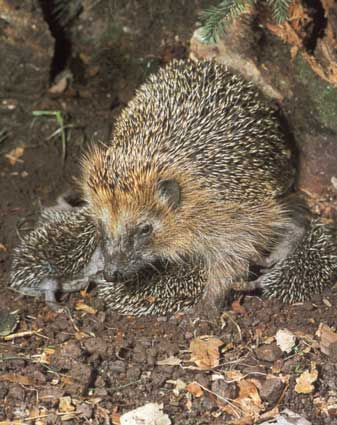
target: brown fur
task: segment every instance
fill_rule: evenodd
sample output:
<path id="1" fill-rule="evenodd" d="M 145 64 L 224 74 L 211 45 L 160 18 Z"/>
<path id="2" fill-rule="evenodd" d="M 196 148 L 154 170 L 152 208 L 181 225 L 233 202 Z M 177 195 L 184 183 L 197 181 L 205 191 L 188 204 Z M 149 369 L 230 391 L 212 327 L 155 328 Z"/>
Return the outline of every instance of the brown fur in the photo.
<path id="1" fill-rule="evenodd" d="M 92 148 L 83 161 L 83 192 L 95 218 L 109 239 L 115 239 L 122 227 L 125 233 L 149 219 L 158 224 L 151 238 L 148 249 L 158 257 L 180 262 L 188 258 L 202 259 L 208 269 L 209 283 L 206 295 L 210 303 L 214 303 L 221 293 L 239 279 L 247 277 L 249 263 L 262 257 L 269 250 L 288 221 L 288 210 L 277 197 L 288 189 L 293 179 L 293 172 L 289 159 L 289 154 L 272 111 L 259 97 L 249 83 L 233 77 L 225 68 L 214 65 L 187 65 L 177 62 L 142 87 L 135 98 L 120 116 L 115 129 L 111 145 Z M 175 179 L 181 190 L 181 203 L 177 209 L 158 196 L 158 182 L 166 179 Z M 205 90 L 203 79 L 207 73 L 214 79 L 213 73 L 219 74 L 214 89 L 220 100 L 213 100 L 211 91 L 205 93 L 204 104 L 194 105 L 191 99 L 196 89 Z M 233 106 L 222 120 L 221 106 L 227 111 L 226 96 L 232 88 L 231 84 L 236 85 L 237 96 L 248 96 L 236 113 L 238 99 L 231 95 Z M 236 126 L 230 118 L 232 113 L 238 124 L 237 133 L 243 136 L 236 144 L 230 141 L 234 130 L 229 129 L 226 137 L 227 127 Z M 204 120 L 204 108 L 214 107 L 214 112 L 210 111 L 208 119 Z M 207 131 L 197 127 L 205 122 L 204 126 L 212 126 Z M 240 115 L 246 124 L 240 128 Z M 187 143 L 189 137 L 199 141 Z M 192 106 L 196 111 L 189 116 Z"/>

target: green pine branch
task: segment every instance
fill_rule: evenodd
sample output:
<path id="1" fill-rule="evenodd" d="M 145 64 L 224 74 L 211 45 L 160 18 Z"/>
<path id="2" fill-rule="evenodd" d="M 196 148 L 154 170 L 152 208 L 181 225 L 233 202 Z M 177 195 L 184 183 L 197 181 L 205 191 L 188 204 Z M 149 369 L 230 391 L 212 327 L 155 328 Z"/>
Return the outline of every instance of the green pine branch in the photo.
<path id="1" fill-rule="evenodd" d="M 203 24 L 202 27 L 202 36 L 204 40 L 208 42 L 215 41 L 219 34 L 221 34 L 224 30 L 225 25 L 231 22 L 243 12 L 246 7 L 247 0 L 222 0 L 218 6 L 214 6 L 200 13 L 200 17 Z"/>
<path id="2" fill-rule="evenodd" d="M 200 13 L 200 17 L 202 24 L 202 37 L 205 42 L 215 42 L 219 35 L 225 31 L 226 26 L 230 24 L 233 20 L 242 14 L 248 5 L 256 4 L 259 1 L 264 1 L 271 9 L 274 18 L 277 23 L 283 22 L 287 19 L 288 9 L 292 1 L 293 0 L 223 0 L 217 5 Z"/>
<path id="3" fill-rule="evenodd" d="M 291 4 L 292 0 L 266 0 L 267 3 L 270 7 L 272 11 L 274 19 L 278 23 L 284 22 L 287 18 L 289 5 Z"/>

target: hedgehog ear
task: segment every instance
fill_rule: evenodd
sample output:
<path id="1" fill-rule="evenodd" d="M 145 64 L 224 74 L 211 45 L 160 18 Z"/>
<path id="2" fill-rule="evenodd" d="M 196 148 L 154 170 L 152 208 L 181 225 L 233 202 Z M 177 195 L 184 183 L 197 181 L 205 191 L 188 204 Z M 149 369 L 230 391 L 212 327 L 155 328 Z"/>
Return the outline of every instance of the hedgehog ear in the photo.
<path id="1" fill-rule="evenodd" d="M 161 180 L 158 182 L 158 186 L 157 188 L 160 199 L 162 200 L 174 208 L 178 208 L 180 206 L 181 202 L 181 190 L 180 186 L 176 180 L 174 179 L 163 179 L 165 180 Z"/>

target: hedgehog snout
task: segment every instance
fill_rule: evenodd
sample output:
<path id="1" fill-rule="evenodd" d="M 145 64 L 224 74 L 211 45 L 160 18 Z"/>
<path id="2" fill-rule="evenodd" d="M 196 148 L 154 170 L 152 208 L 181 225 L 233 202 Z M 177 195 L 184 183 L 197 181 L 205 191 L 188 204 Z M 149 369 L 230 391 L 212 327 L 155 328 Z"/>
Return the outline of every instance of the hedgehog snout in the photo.
<path id="1" fill-rule="evenodd" d="M 112 282 L 116 282 L 122 278 L 122 275 L 118 269 L 117 265 L 113 264 L 106 264 L 103 271 L 103 275 L 106 281 Z"/>

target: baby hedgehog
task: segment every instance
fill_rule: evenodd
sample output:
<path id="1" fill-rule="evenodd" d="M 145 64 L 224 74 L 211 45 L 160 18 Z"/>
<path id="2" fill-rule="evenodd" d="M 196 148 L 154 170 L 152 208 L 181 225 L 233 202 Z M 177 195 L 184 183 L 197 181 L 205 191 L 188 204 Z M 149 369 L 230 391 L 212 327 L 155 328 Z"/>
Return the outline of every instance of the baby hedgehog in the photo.
<path id="1" fill-rule="evenodd" d="M 313 220 L 303 238 L 290 256 L 276 264 L 273 268 L 264 275 L 261 276 L 258 280 L 265 296 L 269 298 L 276 298 L 288 303 L 292 303 L 310 299 L 315 294 L 320 293 L 337 281 L 337 255 L 336 232 L 331 226 L 321 224 L 318 220 Z"/>
<path id="2" fill-rule="evenodd" d="M 103 258 L 98 242 L 99 237 L 93 222 L 86 208 L 65 209 L 47 209 L 41 215 L 36 228 L 22 238 L 21 242 L 13 252 L 11 268 L 9 276 L 9 286 L 13 289 L 26 295 L 35 296 L 44 295 L 46 302 L 52 307 L 57 306 L 55 292 L 72 292 L 77 291 L 88 285 L 90 277 L 103 269 Z"/>
<path id="3" fill-rule="evenodd" d="M 24 237 L 14 252 L 10 278 L 11 288 L 24 294 L 33 296 L 44 295 L 51 306 L 55 308 L 55 292 L 69 292 L 78 291 L 92 280 L 97 283 L 98 297 L 103 299 L 108 309 L 119 313 L 139 316 L 158 314 L 164 315 L 186 310 L 196 304 L 202 295 L 208 275 L 202 264 L 180 264 L 156 263 L 155 267 L 148 267 L 130 278 L 113 283 L 106 281 L 100 272 L 103 268 L 102 256 L 98 246 L 98 238 L 93 221 L 86 208 L 78 208 L 65 211 L 51 209 L 42 215 L 36 228 Z M 315 220 L 308 229 L 303 240 L 289 257 L 273 267 L 270 272 L 262 276 L 258 281 L 267 297 L 276 297 L 289 302 L 301 301 L 332 285 L 337 274 L 337 250 L 333 233 L 330 227 L 322 225 Z"/>
<path id="4" fill-rule="evenodd" d="M 207 272 L 206 290 L 200 307 L 205 312 L 213 312 L 222 307 L 227 291 L 235 282 L 247 280 L 250 263 L 271 263 L 284 258 L 303 235 L 304 230 L 292 221 L 286 196 L 294 180 L 294 169 L 291 156 L 275 112 L 252 84 L 218 64 L 206 62 L 174 61 L 141 86 L 133 99 L 117 119 L 109 146 L 96 146 L 83 160 L 83 194 L 102 236 L 102 249 L 105 262 L 104 275 L 106 280 L 112 281 L 131 276 L 159 259 L 180 264 L 185 261 L 202 262 Z M 271 252 L 271 260 L 262 258 L 266 252 Z"/>
<path id="5" fill-rule="evenodd" d="M 147 314 L 164 314 L 184 310 L 196 303 L 200 296 L 204 287 L 205 278 L 203 269 L 194 265 L 181 265 L 178 269 L 176 264 L 159 263 L 144 270 L 136 275 L 131 279 L 121 280 L 113 284 L 106 282 L 102 275 L 103 265 L 103 257 L 98 243 L 99 236 L 94 223 L 86 207 L 80 208 L 61 209 L 53 208 L 43 211 L 34 230 L 23 237 L 20 243 L 13 253 L 8 285 L 14 290 L 28 296 L 44 296 L 47 303 L 53 309 L 59 306 L 55 297 L 56 293 L 79 291 L 93 281 L 99 285 L 99 297 L 104 299 L 109 309 L 124 314 L 142 315 Z"/>

